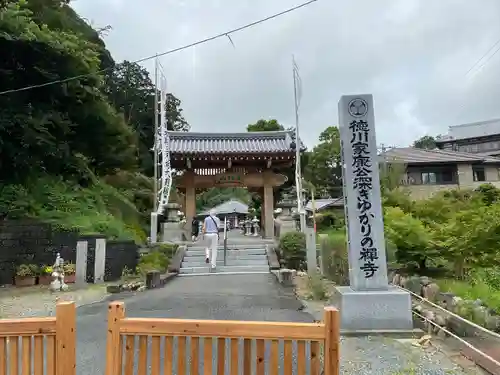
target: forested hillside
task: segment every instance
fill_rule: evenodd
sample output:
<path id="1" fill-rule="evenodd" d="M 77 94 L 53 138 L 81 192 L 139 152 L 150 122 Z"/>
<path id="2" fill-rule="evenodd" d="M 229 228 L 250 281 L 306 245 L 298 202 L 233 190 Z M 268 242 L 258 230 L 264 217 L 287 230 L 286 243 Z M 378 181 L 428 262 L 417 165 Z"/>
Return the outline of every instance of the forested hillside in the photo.
<path id="1" fill-rule="evenodd" d="M 11 1 L 0 1 L 0 214 L 4 218 L 33 217 L 52 222 L 66 229 L 77 229 L 84 233 L 105 233 L 111 237 L 144 240 L 147 217 L 152 206 L 152 155 L 154 111 L 154 86 L 148 72 L 139 65 L 128 61 L 115 62 L 100 35 L 101 31 L 94 29 L 73 11 L 68 0 L 49 0 Z M 170 129 L 188 130 L 189 126 L 182 114 L 181 103 L 173 94 L 169 94 L 167 122 Z"/>

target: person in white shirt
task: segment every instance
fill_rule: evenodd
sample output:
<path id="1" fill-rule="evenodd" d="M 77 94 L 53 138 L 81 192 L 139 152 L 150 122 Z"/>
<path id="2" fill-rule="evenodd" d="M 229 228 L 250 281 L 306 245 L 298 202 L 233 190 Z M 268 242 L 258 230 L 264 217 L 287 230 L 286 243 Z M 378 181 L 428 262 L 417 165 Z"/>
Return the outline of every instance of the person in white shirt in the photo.
<path id="1" fill-rule="evenodd" d="M 211 265 L 211 269 L 215 271 L 216 266 L 219 236 L 220 219 L 216 216 L 216 212 L 213 208 L 208 216 L 204 219 L 203 233 L 207 242 L 206 253 L 206 263 Z"/>

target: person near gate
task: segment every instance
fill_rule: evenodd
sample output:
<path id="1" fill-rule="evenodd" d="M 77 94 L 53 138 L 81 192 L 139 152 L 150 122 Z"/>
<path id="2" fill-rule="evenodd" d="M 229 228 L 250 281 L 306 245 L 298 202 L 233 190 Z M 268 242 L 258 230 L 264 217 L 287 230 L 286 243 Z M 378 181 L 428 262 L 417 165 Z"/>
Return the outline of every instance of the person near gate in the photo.
<path id="1" fill-rule="evenodd" d="M 193 216 L 191 232 L 192 236 L 192 240 L 193 242 L 197 240 L 199 233 L 199 222 L 197 218 Z"/>
<path id="2" fill-rule="evenodd" d="M 220 219 L 216 216 L 216 212 L 213 208 L 208 215 L 204 220 L 203 231 L 206 242 L 206 263 L 211 265 L 211 269 L 214 270 L 216 269 L 217 253 L 218 249 L 219 235 Z"/>

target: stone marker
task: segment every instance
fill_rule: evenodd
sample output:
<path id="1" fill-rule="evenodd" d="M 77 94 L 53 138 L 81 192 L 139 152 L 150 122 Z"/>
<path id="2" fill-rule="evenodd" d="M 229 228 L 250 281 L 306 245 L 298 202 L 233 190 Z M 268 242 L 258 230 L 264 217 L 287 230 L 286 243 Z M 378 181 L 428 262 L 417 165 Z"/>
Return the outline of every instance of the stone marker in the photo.
<path id="1" fill-rule="evenodd" d="M 84 240 L 77 241 L 76 254 L 76 263 L 75 284 L 78 286 L 82 286 L 86 284 L 87 265 L 88 245 L 88 241 Z"/>
<path id="2" fill-rule="evenodd" d="M 159 241 L 157 241 L 158 229 L 158 216 L 156 212 L 152 212 L 150 218 L 151 216 L 150 225 L 150 242 L 151 244 L 155 244 Z"/>
<path id="3" fill-rule="evenodd" d="M 305 229 L 306 245 L 306 249 L 307 271 L 310 276 L 311 275 L 317 272 L 317 258 L 316 241 L 314 228 L 306 227 Z"/>
<path id="4" fill-rule="evenodd" d="M 94 283 L 96 284 L 104 282 L 105 271 L 106 251 L 106 239 L 102 238 L 96 238 L 95 252 L 94 273 Z"/>
<path id="5" fill-rule="evenodd" d="M 388 281 L 381 196 L 377 146 L 375 134 L 373 99 L 372 95 L 342 96 L 339 103 L 339 118 L 343 171 L 343 181 L 348 242 L 349 279 L 350 285 L 336 287 L 338 293 L 336 303 L 341 313 L 341 329 L 349 331 L 370 330 L 378 331 L 391 330 L 408 330 L 413 329 L 410 294 L 395 287 L 389 286 Z"/>

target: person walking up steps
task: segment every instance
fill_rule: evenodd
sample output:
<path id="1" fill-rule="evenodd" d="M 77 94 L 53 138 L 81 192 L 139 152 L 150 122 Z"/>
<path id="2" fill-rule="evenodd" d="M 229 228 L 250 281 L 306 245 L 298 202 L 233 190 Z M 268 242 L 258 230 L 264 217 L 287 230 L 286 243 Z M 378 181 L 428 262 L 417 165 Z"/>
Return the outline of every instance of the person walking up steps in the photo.
<path id="1" fill-rule="evenodd" d="M 216 210 L 212 209 L 209 216 L 204 219 L 204 230 L 205 240 L 207 241 L 206 254 L 206 262 L 207 264 L 211 263 L 211 269 L 214 270 L 216 269 L 217 253 L 218 249 L 220 220 L 216 215 Z"/>

